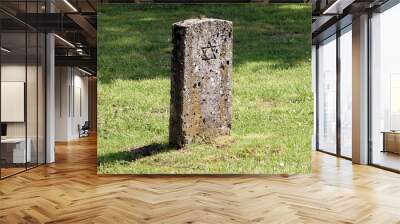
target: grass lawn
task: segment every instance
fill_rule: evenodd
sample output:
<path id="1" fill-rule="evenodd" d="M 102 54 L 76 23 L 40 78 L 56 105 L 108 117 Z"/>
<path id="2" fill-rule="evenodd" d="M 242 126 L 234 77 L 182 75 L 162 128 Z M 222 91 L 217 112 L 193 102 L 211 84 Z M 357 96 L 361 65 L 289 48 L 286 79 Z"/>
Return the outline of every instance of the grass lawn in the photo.
<path id="1" fill-rule="evenodd" d="M 254 4 L 232 5 L 148 5 L 122 4 L 106 4 L 99 6 L 98 23 L 98 118 L 99 125 L 98 140 L 98 173 L 106 174 L 181 173 L 239 173 L 252 174 L 305 173 L 310 172 L 311 162 L 311 138 L 313 125 L 313 97 L 311 89 L 311 39 L 310 35 L 311 11 L 309 4 Z M 194 144 L 180 150 L 168 147 L 168 131 L 170 92 L 171 24 L 178 21 L 199 16 L 204 16 L 234 21 L 233 96 L 233 110 L 232 137 L 218 139 L 211 144 Z M 132 153 L 132 149 L 137 149 L 142 153 Z"/>

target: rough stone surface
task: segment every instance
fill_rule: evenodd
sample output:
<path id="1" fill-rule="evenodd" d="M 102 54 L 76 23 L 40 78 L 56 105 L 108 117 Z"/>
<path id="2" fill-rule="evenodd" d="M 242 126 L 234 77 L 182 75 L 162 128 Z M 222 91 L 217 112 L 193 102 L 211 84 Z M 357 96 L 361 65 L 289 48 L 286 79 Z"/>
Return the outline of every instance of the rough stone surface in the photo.
<path id="1" fill-rule="evenodd" d="M 180 147 L 195 141 L 208 141 L 217 136 L 226 135 L 230 134 L 232 111 L 232 57 L 233 37 L 232 22 L 223 20 L 213 19 L 191 19 L 175 23 L 172 27 L 172 34 L 173 46 L 172 59 L 170 124 L 169 137 L 170 144 Z"/>

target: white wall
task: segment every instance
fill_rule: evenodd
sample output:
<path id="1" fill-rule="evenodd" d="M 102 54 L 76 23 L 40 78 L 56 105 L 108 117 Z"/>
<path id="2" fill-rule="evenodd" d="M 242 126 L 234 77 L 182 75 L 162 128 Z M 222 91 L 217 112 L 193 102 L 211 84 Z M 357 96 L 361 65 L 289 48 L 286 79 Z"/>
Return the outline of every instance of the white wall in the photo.
<path id="1" fill-rule="evenodd" d="M 37 158 L 39 163 L 44 163 L 45 155 L 44 157 L 45 151 L 45 129 L 44 102 L 45 98 L 44 93 L 45 93 L 44 86 L 44 76 L 41 66 L 31 65 L 26 66 L 25 63 L 21 64 L 21 63 L 14 62 L 12 63 L 5 63 L 1 65 L 2 85 L 6 82 L 22 82 L 26 84 L 26 100 L 24 96 L 21 97 L 23 101 L 19 108 L 15 108 L 4 106 L 1 108 L 2 114 L 7 113 L 20 113 L 21 121 L 11 122 L 6 121 L 7 127 L 7 137 L 12 138 L 24 138 L 26 135 L 30 143 L 29 148 L 31 148 L 32 161 L 35 162 Z M 3 92 L 6 90 L 2 88 L 2 98 L 13 98 L 6 95 L 11 93 L 9 92 Z M 24 95 L 24 89 L 20 89 L 18 94 Z M 26 111 L 26 121 L 24 116 Z"/>
<path id="2" fill-rule="evenodd" d="M 83 76 L 82 77 L 83 73 L 79 72 L 79 75 L 75 75 L 77 70 L 75 70 L 74 81 L 73 85 L 74 85 L 75 92 L 74 93 L 75 105 L 73 109 L 75 110 L 74 117 L 74 119 L 72 119 L 72 135 L 78 137 L 79 134 L 78 129 L 78 124 L 83 125 L 85 121 L 88 121 L 88 80 L 87 76 Z M 79 96 L 80 94 L 80 98 L 78 98 Z"/>
<path id="3" fill-rule="evenodd" d="M 88 119 L 88 78 L 81 72 L 78 69 L 70 67 L 56 67 L 56 83 L 55 100 L 56 132 L 55 141 L 70 141 L 79 138 L 78 125 L 83 125 Z"/>
<path id="4" fill-rule="evenodd" d="M 3 64 L 1 67 L 1 80 L 4 81 L 14 81 L 25 82 L 26 69 L 25 64 Z M 25 122 L 7 122 L 7 137 L 25 137 L 25 129 L 26 125 Z M 2 110 L 6 110 L 6 108 L 1 108 Z"/>
<path id="5" fill-rule="evenodd" d="M 65 67 L 56 67 L 55 70 L 55 141 L 67 141 L 69 137 L 68 138 L 69 128 L 68 120 L 69 114 L 69 95 L 68 97 L 69 88 L 70 82 L 71 84 L 69 73 L 69 68 Z"/>
<path id="6" fill-rule="evenodd" d="M 4 82 L 14 82 L 14 81 L 27 83 L 26 82 L 25 78 L 26 74 L 26 68 L 28 72 L 33 70 L 34 68 L 31 66 L 26 67 L 25 64 L 21 65 L 22 64 L 3 64 L 1 67 L 1 81 Z M 25 130 L 26 122 L 6 122 L 7 124 L 7 133 L 8 137 L 25 137 Z M 36 92 L 32 93 L 27 92 L 28 97 L 32 96 L 36 96 Z M 29 113 L 28 118 L 29 122 L 30 121 L 32 120 Z M 3 110 L 7 110 L 7 108 L 0 108 Z M 21 109 L 24 110 L 24 108 Z"/>
<path id="7" fill-rule="evenodd" d="M 36 66 L 27 66 L 19 64 L 3 64 L 1 67 L 1 82 L 22 82 L 26 83 L 25 76 L 27 70 L 29 74 L 36 73 Z M 25 137 L 25 130 L 26 122 L 7 122 L 7 133 L 8 137 Z M 34 121 L 35 124 L 29 123 L 28 128 L 30 129 L 32 128 L 36 130 L 36 113 L 27 113 L 28 122 Z M 28 106 L 33 100 L 30 98 L 36 98 L 36 89 L 34 89 L 33 92 L 28 91 L 27 95 L 28 97 Z M 31 112 L 32 108 L 27 108 L 27 112 Z M 32 80 L 29 80 L 30 84 L 32 84 Z M 7 110 L 7 108 L 2 108 L 2 110 Z M 30 132 L 28 132 L 28 137 L 32 137 L 29 136 Z M 34 106 L 36 109 L 36 101 Z M 33 84 L 36 85 L 36 80 Z M 22 110 L 26 110 L 23 107 Z M 27 89 L 30 90 L 32 89 Z"/>

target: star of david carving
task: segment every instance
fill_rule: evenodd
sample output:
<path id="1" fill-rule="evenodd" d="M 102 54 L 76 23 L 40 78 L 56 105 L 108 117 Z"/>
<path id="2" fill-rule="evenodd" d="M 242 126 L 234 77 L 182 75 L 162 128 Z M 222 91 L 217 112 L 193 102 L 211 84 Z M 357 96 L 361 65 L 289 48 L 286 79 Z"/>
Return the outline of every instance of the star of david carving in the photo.
<path id="1" fill-rule="evenodd" d="M 206 47 L 202 47 L 201 49 L 203 54 L 202 57 L 203 60 L 207 60 L 216 59 L 216 56 L 217 50 L 216 46 L 211 44 L 211 42 L 208 42 L 207 46 Z"/>

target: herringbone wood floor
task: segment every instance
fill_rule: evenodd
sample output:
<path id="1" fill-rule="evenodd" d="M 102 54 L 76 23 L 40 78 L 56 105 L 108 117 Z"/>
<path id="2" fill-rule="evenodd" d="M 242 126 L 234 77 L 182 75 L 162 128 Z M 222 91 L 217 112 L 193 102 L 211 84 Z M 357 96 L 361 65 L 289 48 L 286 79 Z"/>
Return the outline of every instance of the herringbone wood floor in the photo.
<path id="1" fill-rule="evenodd" d="M 92 137 L 81 141 L 57 145 L 57 163 L 40 167 L 22 174 L 0 181 L 0 223 L 178 223 L 374 223 L 400 223 L 400 175 L 371 167 L 353 165 L 348 161 L 320 153 L 313 153 L 313 174 L 298 176 L 232 176 L 218 177 L 212 176 L 168 177 L 106 176 L 100 177 L 96 175 L 96 139 Z"/>

